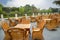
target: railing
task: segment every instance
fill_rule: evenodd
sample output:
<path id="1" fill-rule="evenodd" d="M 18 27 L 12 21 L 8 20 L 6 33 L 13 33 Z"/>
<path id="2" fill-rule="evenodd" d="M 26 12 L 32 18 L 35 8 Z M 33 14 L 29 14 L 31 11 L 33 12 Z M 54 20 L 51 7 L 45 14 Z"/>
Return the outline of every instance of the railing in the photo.
<path id="1" fill-rule="evenodd" d="M 41 13 L 43 14 L 39 13 L 36 15 L 34 13 L 30 16 L 34 17 L 40 15 L 45 15 L 56 14 L 60 14 L 58 13 Z M 4 18 L 4 15 L 2 13 L 0 16 L 1 16 L 0 21 L 2 20 L 3 22 L 4 19 L 8 19 L 9 18 Z M 17 18 L 18 16 L 19 15 L 15 14 L 15 17 L 9 17 L 12 18 Z M 25 16 L 26 18 L 29 17 L 26 13 Z M 19 18 L 22 17 L 21 15 Z"/>

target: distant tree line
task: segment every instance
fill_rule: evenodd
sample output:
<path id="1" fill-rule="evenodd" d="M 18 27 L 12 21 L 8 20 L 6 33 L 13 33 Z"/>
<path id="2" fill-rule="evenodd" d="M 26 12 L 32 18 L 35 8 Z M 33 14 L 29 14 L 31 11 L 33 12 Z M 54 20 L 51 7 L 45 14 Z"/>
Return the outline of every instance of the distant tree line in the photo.
<path id="1" fill-rule="evenodd" d="M 4 16 L 5 17 L 14 17 L 16 13 L 17 14 L 19 15 L 17 16 L 22 16 L 26 14 L 30 16 L 31 15 L 33 14 L 31 13 L 36 13 L 34 14 L 41 13 L 51 13 L 58 12 L 58 8 L 51 8 L 51 7 L 48 9 L 42 9 L 42 10 L 38 8 L 37 8 L 33 5 L 31 6 L 27 4 L 28 5 L 17 7 L 19 8 L 15 7 L 4 7 L 1 3 L 0 6 L 0 18 L 2 13 Z M 60 12 L 60 11 L 59 10 L 59 12 Z"/>

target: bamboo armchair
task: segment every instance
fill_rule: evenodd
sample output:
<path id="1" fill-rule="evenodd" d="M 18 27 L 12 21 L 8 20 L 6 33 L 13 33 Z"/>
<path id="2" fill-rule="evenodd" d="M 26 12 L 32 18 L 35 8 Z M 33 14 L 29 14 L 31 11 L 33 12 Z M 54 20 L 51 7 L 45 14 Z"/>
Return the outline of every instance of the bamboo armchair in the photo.
<path id="1" fill-rule="evenodd" d="M 8 33 L 7 32 L 8 28 L 9 30 L 9 26 L 7 22 L 3 22 L 2 24 L 2 28 L 5 34 L 4 40 L 10 40 L 11 39 Z"/>
<path id="2" fill-rule="evenodd" d="M 35 17 L 30 16 L 30 20 L 31 22 L 35 22 L 36 21 Z"/>
<path id="3" fill-rule="evenodd" d="M 30 24 L 30 20 L 25 18 L 26 17 L 23 17 L 20 24 Z M 26 33 L 25 34 L 25 40 L 29 40 L 29 31 L 28 30 L 30 29 L 25 29 Z"/>
<path id="4" fill-rule="evenodd" d="M 37 28 L 33 28 L 32 35 L 32 40 L 44 40 L 43 36 L 43 32 L 44 26 L 46 22 L 43 20 L 41 21 L 38 23 L 37 22 L 38 27 Z"/>
<path id="5" fill-rule="evenodd" d="M 59 27 L 60 25 L 60 14 L 57 14 L 57 27 Z"/>
<path id="6" fill-rule="evenodd" d="M 21 20 L 21 24 L 30 24 L 30 20 L 25 18 L 24 16 Z"/>
<path id="7" fill-rule="evenodd" d="M 25 31 L 23 29 L 17 28 L 12 28 L 8 30 L 8 32 L 11 38 L 11 40 L 25 40 Z"/>
<path id="8" fill-rule="evenodd" d="M 58 19 L 57 20 L 57 25 L 59 28 L 60 24 L 60 18 Z"/>
<path id="9" fill-rule="evenodd" d="M 57 20 L 55 19 L 50 20 L 48 23 L 47 21 L 46 28 L 49 30 L 55 30 L 57 26 Z"/>
<path id="10" fill-rule="evenodd" d="M 9 24 L 11 28 L 12 27 L 16 25 L 16 23 L 13 19 L 9 19 L 8 17 Z M 12 22 L 12 20 L 13 20 L 13 21 Z"/>
<path id="11" fill-rule="evenodd" d="M 20 24 L 22 22 L 22 18 L 17 18 L 19 19 L 15 19 L 15 23 L 18 24 Z"/>
<path id="12" fill-rule="evenodd" d="M 42 19 L 48 19 L 49 15 L 42 15 Z"/>
<path id="13" fill-rule="evenodd" d="M 56 26 L 57 28 L 59 24 L 60 26 L 59 21 L 59 14 L 54 14 L 52 15 L 53 14 L 49 15 L 49 18 L 53 19 L 49 21 L 48 20 L 46 26 L 48 30 L 55 30 L 56 28 Z"/>
<path id="14" fill-rule="evenodd" d="M 42 18 L 42 16 L 38 16 L 34 19 L 36 19 L 36 21 L 40 21 Z"/>

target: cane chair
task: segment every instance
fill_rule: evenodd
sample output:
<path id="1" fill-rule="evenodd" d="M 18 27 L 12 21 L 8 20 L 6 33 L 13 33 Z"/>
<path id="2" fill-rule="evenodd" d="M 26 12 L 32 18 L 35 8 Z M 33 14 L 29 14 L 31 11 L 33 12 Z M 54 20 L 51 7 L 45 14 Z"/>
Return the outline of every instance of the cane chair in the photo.
<path id="1" fill-rule="evenodd" d="M 60 18 L 58 19 L 57 20 L 57 27 L 59 27 L 60 25 Z"/>
<path id="2" fill-rule="evenodd" d="M 50 15 L 42 15 L 42 19 L 48 19 L 48 16 Z"/>
<path id="3" fill-rule="evenodd" d="M 57 14 L 56 18 L 57 16 L 57 27 L 59 27 L 60 25 L 60 14 Z"/>
<path id="4" fill-rule="evenodd" d="M 15 23 L 18 24 L 20 24 L 22 22 L 22 18 L 17 18 L 19 19 L 15 19 Z"/>
<path id="5" fill-rule="evenodd" d="M 7 22 L 3 22 L 2 24 L 2 28 L 5 34 L 4 40 L 10 40 L 11 39 L 8 33 L 7 32 L 8 29 L 10 28 Z"/>
<path id="6" fill-rule="evenodd" d="M 37 22 L 37 27 L 41 29 L 43 29 L 46 23 L 46 21 L 45 20 L 41 20 Z"/>
<path id="7" fill-rule="evenodd" d="M 58 18 L 59 20 L 59 16 L 60 15 L 56 14 L 51 15 L 53 14 L 49 15 L 49 18 L 53 20 L 50 20 L 50 22 L 47 22 L 46 26 L 47 25 L 48 30 L 55 30 L 55 28 L 59 25 Z"/>
<path id="8" fill-rule="evenodd" d="M 43 32 L 44 26 L 46 22 L 43 20 L 37 24 L 39 26 L 37 28 L 33 28 L 32 35 L 32 40 L 44 40 L 43 36 Z"/>
<path id="9" fill-rule="evenodd" d="M 48 18 L 52 19 L 56 19 L 57 17 L 57 15 L 55 14 L 51 15 L 53 14 L 49 15 L 50 16 Z"/>
<path id="10" fill-rule="evenodd" d="M 21 20 L 21 24 L 30 24 L 30 20 L 28 19 L 25 18 L 27 17 L 23 17 Z"/>
<path id="11" fill-rule="evenodd" d="M 42 16 L 38 16 L 34 19 L 36 19 L 36 21 L 38 21 L 42 19 Z"/>
<path id="12" fill-rule="evenodd" d="M 36 21 L 35 17 L 30 16 L 30 20 L 31 22 L 35 22 Z"/>
<path id="13" fill-rule="evenodd" d="M 20 24 L 30 24 L 30 20 L 25 18 L 26 17 L 23 17 Z M 29 40 L 29 29 L 25 29 L 26 33 L 25 34 L 25 40 Z"/>
<path id="14" fill-rule="evenodd" d="M 17 28 L 12 28 L 8 30 L 8 32 L 11 38 L 11 40 L 25 40 L 24 34 L 25 36 L 25 31 L 23 29 Z"/>
<path id="15" fill-rule="evenodd" d="M 12 27 L 16 25 L 15 21 L 12 19 L 8 19 L 10 27 Z M 13 21 L 12 22 L 12 20 L 13 20 Z"/>
<path id="16" fill-rule="evenodd" d="M 46 27 L 48 30 L 55 30 L 57 26 L 57 20 L 56 19 L 52 19 L 52 20 L 49 21 L 51 22 L 47 22 Z"/>

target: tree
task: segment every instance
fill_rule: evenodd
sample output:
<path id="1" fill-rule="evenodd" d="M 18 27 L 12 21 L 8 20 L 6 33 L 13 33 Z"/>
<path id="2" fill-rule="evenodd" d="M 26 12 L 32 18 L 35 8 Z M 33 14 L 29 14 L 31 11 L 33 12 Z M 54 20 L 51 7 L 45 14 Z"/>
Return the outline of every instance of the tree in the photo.
<path id="1" fill-rule="evenodd" d="M 27 15 L 31 9 L 31 6 L 27 4 L 28 5 L 24 6 L 25 12 Z"/>
<path id="2" fill-rule="evenodd" d="M 27 4 L 28 5 L 24 6 L 25 12 L 24 10 L 25 14 L 31 15 L 32 14 L 32 10 L 31 6 Z"/>
<path id="3" fill-rule="evenodd" d="M 60 0 L 56 0 L 52 3 L 55 3 L 59 5 L 60 5 Z"/>
<path id="4" fill-rule="evenodd" d="M 32 13 L 38 13 L 39 12 L 39 8 L 38 10 L 34 5 L 30 6 L 32 7 Z"/>
<path id="5" fill-rule="evenodd" d="M 23 15 L 25 10 L 24 7 L 21 6 L 19 9 L 19 13 L 22 15 Z"/>
<path id="6" fill-rule="evenodd" d="M 12 6 L 11 11 L 19 11 L 19 8 L 13 7 Z"/>
<path id="7" fill-rule="evenodd" d="M 52 9 L 50 8 L 45 11 L 48 13 L 52 13 Z"/>
<path id="8" fill-rule="evenodd" d="M 51 13 L 52 11 L 52 9 L 50 8 L 48 9 L 44 9 L 40 10 L 40 13 Z"/>
<path id="9" fill-rule="evenodd" d="M 0 14 L 2 14 L 2 10 L 3 6 L 4 5 L 0 4 Z"/>

